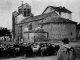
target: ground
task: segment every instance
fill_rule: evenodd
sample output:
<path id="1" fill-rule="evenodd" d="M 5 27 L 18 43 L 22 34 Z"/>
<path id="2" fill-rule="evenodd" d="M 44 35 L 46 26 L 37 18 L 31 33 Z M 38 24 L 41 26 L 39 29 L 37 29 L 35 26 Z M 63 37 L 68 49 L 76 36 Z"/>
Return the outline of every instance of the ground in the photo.
<path id="1" fill-rule="evenodd" d="M 5 59 L 0 59 L 3 60 L 56 60 L 56 56 L 50 56 L 46 57 L 36 57 L 23 59 L 22 57 L 15 58 Z M 76 60 L 80 60 L 78 57 Z"/>

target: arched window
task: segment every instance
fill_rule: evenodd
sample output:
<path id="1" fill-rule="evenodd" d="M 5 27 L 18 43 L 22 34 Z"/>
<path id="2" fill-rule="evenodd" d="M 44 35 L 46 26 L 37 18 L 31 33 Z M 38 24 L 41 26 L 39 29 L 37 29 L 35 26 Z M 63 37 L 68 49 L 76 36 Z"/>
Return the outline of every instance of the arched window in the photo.
<path id="1" fill-rule="evenodd" d="M 29 30 L 32 30 L 32 23 L 29 23 L 28 27 L 29 25 Z"/>
<path id="2" fill-rule="evenodd" d="M 26 7 L 24 10 L 24 15 L 26 18 Z"/>
<path id="3" fill-rule="evenodd" d="M 19 14 L 21 14 L 21 9 L 18 9 Z"/>
<path id="4" fill-rule="evenodd" d="M 72 32 L 69 34 L 72 35 Z"/>
<path id="5" fill-rule="evenodd" d="M 27 16 L 31 15 L 30 14 L 30 9 L 27 9 Z"/>

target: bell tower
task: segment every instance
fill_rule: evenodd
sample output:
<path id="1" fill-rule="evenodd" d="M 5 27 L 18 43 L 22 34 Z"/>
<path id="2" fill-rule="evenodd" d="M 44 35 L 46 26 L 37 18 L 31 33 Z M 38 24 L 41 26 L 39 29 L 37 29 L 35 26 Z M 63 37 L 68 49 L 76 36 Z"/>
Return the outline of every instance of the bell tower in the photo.
<path id="1" fill-rule="evenodd" d="M 31 6 L 27 3 L 23 4 L 23 0 L 22 2 L 22 5 L 18 7 L 18 10 L 19 14 L 23 14 L 24 17 L 30 16 L 32 14 L 31 11 Z"/>

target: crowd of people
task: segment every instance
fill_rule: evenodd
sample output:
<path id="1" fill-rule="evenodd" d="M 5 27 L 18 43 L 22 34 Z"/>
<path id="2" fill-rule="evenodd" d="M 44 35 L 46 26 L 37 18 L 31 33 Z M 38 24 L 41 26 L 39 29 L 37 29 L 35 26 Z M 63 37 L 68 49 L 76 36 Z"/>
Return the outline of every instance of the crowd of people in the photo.
<path id="1" fill-rule="evenodd" d="M 70 41 L 66 38 L 61 41 L 63 42 L 62 46 L 53 44 L 51 43 L 24 43 L 9 45 L 11 44 L 6 45 L 8 44 L 0 44 L 0 58 L 6 58 L 17 57 L 21 56 L 26 58 L 29 57 L 34 57 L 41 56 L 39 57 L 46 56 L 52 56 L 56 55 L 57 56 L 57 60 L 75 60 L 76 58 L 76 54 L 74 48 L 70 45 L 69 44 Z"/>
<path id="2" fill-rule="evenodd" d="M 60 47 L 59 45 L 55 45 L 50 43 L 27 43 L 29 44 L 25 43 L 26 44 L 22 43 L 20 44 L 15 44 L 11 45 L 7 44 L 9 45 L 4 44 L 0 44 L 0 58 L 6 58 L 15 57 L 22 56 L 27 57 L 31 57 L 44 56 L 49 56 L 57 54 L 58 51 Z"/>

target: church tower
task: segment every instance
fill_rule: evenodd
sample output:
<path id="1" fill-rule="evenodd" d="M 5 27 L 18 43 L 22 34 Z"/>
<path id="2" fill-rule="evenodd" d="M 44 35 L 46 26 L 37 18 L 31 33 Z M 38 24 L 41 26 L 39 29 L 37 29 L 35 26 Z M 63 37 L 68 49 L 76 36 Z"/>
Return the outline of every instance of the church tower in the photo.
<path id="1" fill-rule="evenodd" d="M 22 5 L 18 7 L 18 11 L 20 15 L 21 13 L 24 17 L 31 16 L 32 15 L 31 10 L 31 6 L 27 3 L 23 4 L 23 2 L 22 1 Z"/>
<path id="2" fill-rule="evenodd" d="M 15 38 L 15 32 L 16 34 L 15 29 L 15 24 L 17 23 L 17 19 L 18 13 L 19 12 L 15 11 L 12 13 L 12 27 L 13 39 Z"/>

